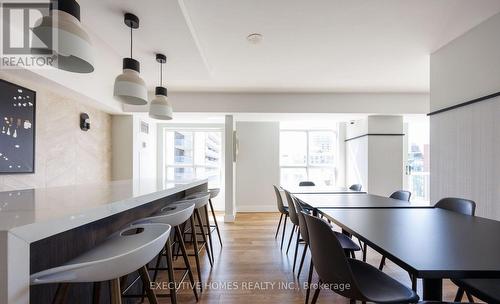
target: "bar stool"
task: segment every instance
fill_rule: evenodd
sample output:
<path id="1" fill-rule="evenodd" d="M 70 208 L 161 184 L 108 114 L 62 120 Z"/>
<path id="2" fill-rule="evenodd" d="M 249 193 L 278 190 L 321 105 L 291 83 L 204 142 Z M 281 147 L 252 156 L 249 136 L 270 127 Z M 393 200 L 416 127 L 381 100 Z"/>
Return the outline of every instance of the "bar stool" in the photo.
<path id="1" fill-rule="evenodd" d="M 168 240 L 164 245 L 164 249 L 158 256 L 156 261 L 155 268 L 150 268 L 147 270 L 154 270 L 153 279 L 155 283 L 159 270 L 167 270 L 169 278 L 169 285 L 173 284 L 174 288 L 170 288 L 170 295 L 157 295 L 158 297 L 163 296 L 170 296 L 172 303 L 176 303 L 177 291 L 181 284 L 176 284 L 174 273 L 175 270 L 184 270 L 181 281 L 182 282 L 188 274 L 196 301 L 198 301 L 198 295 L 186 248 L 184 242 L 180 226 L 189 220 L 194 212 L 195 204 L 193 203 L 175 203 L 168 205 L 152 216 L 135 221 L 132 225 L 137 225 L 146 223 L 167 224 L 173 227 L 176 241 L 181 251 L 185 266 L 185 268 L 174 268 L 172 261 L 172 249 L 173 245 Z M 166 256 L 167 268 L 160 268 L 161 260 L 162 256 Z"/>
<path id="2" fill-rule="evenodd" d="M 186 204 L 184 203 L 194 204 L 194 210 L 192 214 L 189 219 L 190 228 L 186 229 L 186 224 L 187 222 L 181 225 L 181 236 L 178 236 L 181 238 L 189 234 L 192 236 L 191 241 L 193 243 L 194 251 L 192 254 L 186 254 L 189 256 L 194 256 L 195 258 L 197 271 L 200 284 L 200 291 L 203 292 L 201 275 L 200 258 L 199 260 L 200 252 L 206 247 L 207 256 L 210 263 L 211 267 L 213 267 L 212 260 L 208 246 L 206 235 L 204 231 L 200 214 L 198 209 L 205 207 L 208 203 L 209 195 L 207 194 L 205 195 L 190 199 L 186 199 L 178 201 L 173 204 Z M 200 227 L 202 238 L 203 236 L 203 242 L 200 247 L 196 235 L 196 230 L 195 218 L 198 223 L 198 227 Z"/>
<path id="3" fill-rule="evenodd" d="M 212 196 L 209 190 L 205 192 L 198 192 L 185 197 L 184 199 L 187 200 L 196 199 L 200 199 L 200 202 L 198 204 L 199 207 L 195 207 L 195 214 L 199 221 L 196 227 L 200 227 L 200 230 L 203 235 L 204 240 L 206 243 L 206 238 L 208 235 L 208 242 L 207 253 L 209 253 L 209 257 L 211 261 L 211 267 L 214 260 L 214 255 L 213 244 L 211 235 L 214 229 L 212 231 L 212 227 L 210 224 L 208 212 L 208 205 Z M 200 212 L 204 212 L 203 213 L 205 221 L 204 223 L 202 218 Z M 196 234 L 191 231 L 192 236 Z M 205 232 L 205 228 L 207 229 Z"/>
<path id="4" fill-rule="evenodd" d="M 130 226 L 112 235 L 101 244 L 62 265 L 33 274 L 30 279 L 32 285 L 55 283 L 59 284 L 53 303 L 67 303 L 66 298 L 70 283 L 94 283 L 94 300 L 99 297 L 100 282 L 110 281 L 111 288 L 110 292 L 112 304 L 121 304 L 120 277 L 138 270 L 144 286 L 150 303 L 159 303 L 151 287 L 149 275 L 145 265 L 155 257 L 162 249 L 169 237 L 171 226 L 163 224 L 142 224 L 134 226 Z"/>

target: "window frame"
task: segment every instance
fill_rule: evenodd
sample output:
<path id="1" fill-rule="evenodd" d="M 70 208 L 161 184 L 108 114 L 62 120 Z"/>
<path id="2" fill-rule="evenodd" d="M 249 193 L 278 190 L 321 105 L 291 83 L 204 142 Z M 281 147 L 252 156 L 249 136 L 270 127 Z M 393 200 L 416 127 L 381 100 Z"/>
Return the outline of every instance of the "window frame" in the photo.
<path id="1" fill-rule="evenodd" d="M 170 125 L 159 125 L 158 127 L 160 131 L 158 134 L 159 140 L 161 140 L 161 145 L 158 146 L 159 160 L 161 159 L 161 164 L 159 161 L 158 166 L 162 177 L 163 182 L 169 182 L 176 181 L 168 178 L 168 168 L 192 168 L 194 177 L 192 178 L 196 178 L 196 170 L 199 168 L 203 168 L 206 170 L 212 168 L 218 168 L 219 184 L 222 184 L 224 179 L 223 171 L 224 161 L 224 130 L 219 124 L 215 124 L 194 126 L 187 126 L 174 124 Z M 183 164 L 167 164 L 165 145 L 167 132 L 177 132 L 189 132 L 193 134 L 192 156 L 192 162 Z M 197 132 L 216 132 L 220 133 L 221 146 L 219 164 L 218 166 L 208 165 L 200 165 L 195 163 L 195 152 L 196 146 L 195 133 Z"/>
<path id="2" fill-rule="evenodd" d="M 334 173 L 338 165 L 336 161 L 338 157 L 335 152 L 338 147 L 338 129 L 319 128 L 317 129 L 301 129 L 289 128 L 280 129 L 279 161 L 280 167 L 280 183 L 283 183 L 282 176 L 282 169 L 305 169 L 306 171 L 307 179 L 310 180 L 310 169 L 318 169 L 325 168 L 332 169 Z M 306 135 L 306 161 L 305 165 L 282 165 L 281 158 L 281 134 L 286 132 L 304 132 Z M 310 132 L 328 132 L 332 133 L 334 137 L 333 142 L 333 160 L 331 166 L 319 165 L 314 165 L 310 164 Z M 334 184 L 338 181 L 334 180 Z"/>

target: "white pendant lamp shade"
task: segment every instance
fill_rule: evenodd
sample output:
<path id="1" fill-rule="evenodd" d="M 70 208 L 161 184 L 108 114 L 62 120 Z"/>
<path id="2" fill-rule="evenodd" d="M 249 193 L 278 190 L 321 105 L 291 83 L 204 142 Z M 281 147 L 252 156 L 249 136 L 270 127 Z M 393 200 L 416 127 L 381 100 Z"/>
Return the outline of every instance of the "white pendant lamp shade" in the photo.
<path id="1" fill-rule="evenodd" d="M 123 73 L 116 77 L 114 87 L 114 96 L 120 101 L 126 104 L 135 105 L 146 105 L 148 102 L 147 89 L 145 81 L 140 77 L 139 70 L 139 63 L 135 60 L 131 58 L 123 58 Z"/>
<path id="2" fill-rule="evenodd" d="M 162 87 L 156 87 L 155 98 L 151 101 L 149 111 L 149 116 L 152 118 L 162 120 L 170 120 L 173 118 L 173 114 L 172 107 L 169 103 L 167 99 L 167 92 L 166 88 Z"/>
<path id="3" fill-rule="evenodd" d="M 54 66 L 62 70 L 78 73 L 90 73 L 94 71 L 94 63 L 91 40 L 89 36 L 80 23 L 80 6 L 75 0 L 59 0 L 52 8 L 52 15 L 41 18 L 33 30 L 33 32 L 39 40 L 49 47 L 56 56 Z M 55 35 L 54 39 L 51 38 Z"/>
<path id="4" fill-rule="evenodd" d="M 123 73 L 116 77 L 114 87 L 114 97 L 123 103 L 133 105 L 145 105 L 148 103 L 147 88 L 144 80 L 140 76 L 140 63 L 132 57 L 133 42 L 132 37 L 133 29 L 139 28 L 139 18 L 131 13 L 126 13 L 124 17 L 124 22 L 130 29 L 130 58 L 123 58 Z"/>
<path id="5" fill-rule="evenodd" d="M 160 86 L 155 88 L 155 98 L 151 101 L 149 111 L 149 116 L 152 118 L 162 120 L 170 120 L 173 118 L 172 107 L 169 103 L 167 99 L 167 89 L 162 86 L 163 74 L 163 64 L 166 63 L 166 56 L 163 54 L 156 54 L 156 60 L 160 65 Z"/>

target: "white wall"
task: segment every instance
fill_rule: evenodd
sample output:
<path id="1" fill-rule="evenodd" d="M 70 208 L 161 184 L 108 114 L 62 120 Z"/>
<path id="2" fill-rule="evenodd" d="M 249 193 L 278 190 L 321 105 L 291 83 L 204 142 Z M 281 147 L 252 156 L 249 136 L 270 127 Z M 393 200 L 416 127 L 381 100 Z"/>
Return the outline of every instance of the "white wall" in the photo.
<path id="1" fill-rule="evenodd" d="M 156 149 L 157 141 L 156 134 L 157 130 L 155 121 L 142 115 L 112 115 L 112 157 L 113 161 L 112 180 L 133 179 L 155 179 L 157 175 L 157 147 Z M 140 128 L 141 120 L 149 124 L 149 134 L 141 132 Z"/>
<path id="2" fill-rule="evenodd" d="M 499 91 L 500 81 L 500 34 L 500 14 L 497 14 L 448 44 L 431 55 L 430 62 L 430 85 L 431 111 L 433 111 L 463 102 Z"/>
<path id="3" fill-rule="evenodd" d="M 280 129 L 279 122 L 250 122 L 238 121 L 236 124 L 236 130 L 239 142 L 239 151 L 236 163 L 236 208 L 238 212 L 253 211 L 276 211 L 276 199 L 272 185 L 279 185 L 280 180 L 279 159 L 279 141 Z"/>
<path id="4" fill-rule="evenodd" d="M 155 179 L 157 176 L 157 138 L 156 134 L 157 130 L 156 125 L 156 121 L 146 116 L 134 115 L 133 129 L 134 139 L 134 179 Z M 149 125 L 149 133 L 141 132 L 140 126 L 142 121 Z"/>
<path id="5" fill-rule="evenodd" d="M 500 188 L 498 184 L 500 177 L 500 162 L 498 156 L 500 152 L 500 98 L 493 99 L 431 116 L 430 122 L 431 138 L 430 146 L 431 156 L 431 202 L 434 203 L 441 198 L 451 196 L 468 198 L 477 201 L 477 215 L 500 220 L 500 214 Z M 431 109 L 436 110 L 500 91 L 500 14 L 497 14 L 436 52 L 431 57 Z"/>
<path id="6" fill-rule="evenodd" d="M 131 179 L 133 175 L 133 153 L 131 152 L 133 148 L 133 138 L 131 135 L 133 131 L 133 118 L 129 115 L 112 115 L 111 123 L 112 127 L 112 137 L 111 135 L 112 143 L 111 142 L 112 150 L 112 180 L 118 180 Z"/>

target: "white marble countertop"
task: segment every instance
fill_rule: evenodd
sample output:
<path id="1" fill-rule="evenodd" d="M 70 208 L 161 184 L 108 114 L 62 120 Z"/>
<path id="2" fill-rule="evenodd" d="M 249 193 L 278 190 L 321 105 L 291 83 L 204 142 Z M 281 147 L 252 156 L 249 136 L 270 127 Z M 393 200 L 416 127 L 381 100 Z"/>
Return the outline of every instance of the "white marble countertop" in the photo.
<path id="1" fill-rule="evenodd" d="M 0 232 L 8 232 L 29 243 L 51 236 L 56 234 L 127 210 L 182 191 L 206 183 L 207 179 L 198 179 L 197 180 L 161 183 L 156 180 L 127 180 L 98 184 L 91 184 L 0 192 Z"/>

